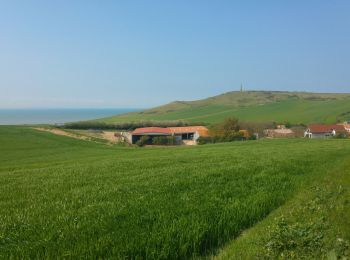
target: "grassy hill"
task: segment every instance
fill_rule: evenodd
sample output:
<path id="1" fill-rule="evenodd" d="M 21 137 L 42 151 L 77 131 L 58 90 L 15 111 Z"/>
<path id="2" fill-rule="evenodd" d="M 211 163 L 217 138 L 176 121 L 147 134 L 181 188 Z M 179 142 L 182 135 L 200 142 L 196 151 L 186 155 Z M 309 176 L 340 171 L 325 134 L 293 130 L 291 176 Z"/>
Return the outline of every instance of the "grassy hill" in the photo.
<path id="1" fill-rule="evenodd" d="M 350 140 L 262 140 L 191 147 L 145 148 L 125 148 L 94 143 L 20 127 L 0 127 L 0 259 L 81 258 L 146 259 L 180 259 L 213 255 L 219 258 L 233 259 L 242 254 L 248 259 L 270 257 L 280 254 L 319 259 L 325 258 L 330 252 L 336 256 L 345 256 L 350 239 L 349 220 L 349 174 Z M 309 214 L 295 214 L 299 219 L 292 219 L 292 210 L 304 209 L 305 204 Z M 285 220 L 274 220 L 281 213 L 287 216 Z M 290 246 L 288 241 L 296 241 L 300 247 Z M 282 238 L 276 242 L 275 237 Z"/>
<path id="2" fill-rule="evenodd" d="M 186 120 L 192 122 L 216 123 L 221 121 L 227 117 L 233 116 L 245 121 L 269 121 L 299 123 L 333 123 L 344 120 L 350 120 L 350 94 L 333 94 L 290 92 L 262 91 L 249 91 L 245 92 L 231 92 L 201 100 L 195 101 L 177 101 L 158 107 L 138 112 L 129 113 L 125 114 L 97 120 L 109 123 L 116 122 L 126 122 L 144 120 Z"/>

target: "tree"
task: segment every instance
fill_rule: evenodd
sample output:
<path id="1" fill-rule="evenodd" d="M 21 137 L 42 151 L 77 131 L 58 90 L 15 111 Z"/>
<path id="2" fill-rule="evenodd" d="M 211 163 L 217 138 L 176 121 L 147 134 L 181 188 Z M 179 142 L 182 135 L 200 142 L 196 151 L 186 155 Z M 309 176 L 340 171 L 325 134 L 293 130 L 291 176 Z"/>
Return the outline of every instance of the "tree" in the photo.
<path id="1" fill-rule="evenodd" d="M 215 137 L 215 139 L 221 139 L 224 141 L 229 141 L 234 139 L 237 135 L 237 133 L 240 129 L 240 127 L 238 123 L 238 119 L 231 117 L 232 118 L 227 118 L 221 123 L 216 125 L 212 128 L 210 132 L 211 136 Z"/>

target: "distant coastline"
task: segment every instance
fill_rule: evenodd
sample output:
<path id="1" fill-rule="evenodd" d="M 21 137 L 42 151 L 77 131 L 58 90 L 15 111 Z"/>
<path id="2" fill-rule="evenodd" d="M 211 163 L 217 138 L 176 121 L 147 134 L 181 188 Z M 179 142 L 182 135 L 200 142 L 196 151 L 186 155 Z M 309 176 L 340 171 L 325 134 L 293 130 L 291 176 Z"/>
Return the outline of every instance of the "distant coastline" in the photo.
<path id="1" fill-rule="evenodd" d="M 36 124 L 60 124 L 70 122 L 86 120 L 90 120 L 100 118 L 107 117 L 124 113 L 141 110 L 140 109 L 122 108 L 106 108 L 102 109 L 96 108 L 50 108 L 46 109 L 0 109 L 0 125 L 13 125 Z"/>

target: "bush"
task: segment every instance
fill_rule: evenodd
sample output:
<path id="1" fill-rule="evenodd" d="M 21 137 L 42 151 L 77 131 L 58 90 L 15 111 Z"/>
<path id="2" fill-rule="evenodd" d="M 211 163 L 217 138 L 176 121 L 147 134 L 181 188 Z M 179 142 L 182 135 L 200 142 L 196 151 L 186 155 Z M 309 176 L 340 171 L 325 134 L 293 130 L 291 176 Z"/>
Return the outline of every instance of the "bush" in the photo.
<path id="1" fill-rule="evenodd" d="M 161 136 L 157 137 L 153 137 L 152 142 L 153 145 L 175 145 L 176 143 L 176 137 L 174 136 Z"/>
<path id="2" fill-rule="evenodd" d="M 335 138 L 340 139 L 345 139 L 349 137 L 349 134 L 344 132 L 340 132 L 342 133 L 337 133 L 335 136 Z"/>
<path id="3" fill-rule="evenodd" d="M 285 127 L 289 129 L 290 127 L 291 129 L 292 125 L 290 122 L 286 122 L 285 125 Z"/>
<path id="4" fill-rule="evenodd" d="M 136 143 L 137 146 L 141 147 L 149 143 L 150 137 L 146 136 L 142 136 Z"/>
<path id="5" fill-rule="evenodd" d="M 304 223 L 289 223 L 282 217 L 276 220 L 276 225 L 270 227 L 268 240 L 265 246 L 265 257 L 272 259 L 283 258 L 287 259 L 292 258 L 306 258 L 306 257 L 317 253 L 323 246 L 324 227 L 322 219 L 320 219 L 319 223 L 308 222 Z"/>
<path id="6" fill-rule="evenodd" d="M 248 138 L 248 140 L 257 140 L 257 135 L 255 134 L 251 134 Z"/>
<path id="7" fill-rule="evenodd" d="M 206 144 L 209 143 L 213 143 L 212 137 L 206 137 L 200 136 L 197 140 L 197 144 L 200 145 Z"/>

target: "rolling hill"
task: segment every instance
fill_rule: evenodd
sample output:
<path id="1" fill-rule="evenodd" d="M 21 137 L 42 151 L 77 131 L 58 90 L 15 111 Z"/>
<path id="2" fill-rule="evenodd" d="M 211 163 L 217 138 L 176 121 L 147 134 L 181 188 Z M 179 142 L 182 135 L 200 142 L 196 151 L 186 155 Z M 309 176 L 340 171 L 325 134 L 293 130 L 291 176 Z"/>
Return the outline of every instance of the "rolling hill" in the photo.
<path id="1" fill-rule="evenodd" d="M 264 91 L 251 91 L 241 92 L 233 91 L 205 99 L 194 101 L 177 101 L 161 106 L 138 112 L 134 112 L 101 119 L 96 120 L 108 123 L 121 122 L 125 122 L 145 120 L 185 120 L 191 122 L 215 123 L 223 120 L 224 118 L 233 116 L 245 121 L 268 121 L 298 123 L 332 123 L 350 119 L 350 94 L 320 93 L 294 92 Z"/>

